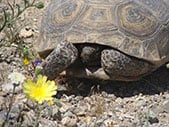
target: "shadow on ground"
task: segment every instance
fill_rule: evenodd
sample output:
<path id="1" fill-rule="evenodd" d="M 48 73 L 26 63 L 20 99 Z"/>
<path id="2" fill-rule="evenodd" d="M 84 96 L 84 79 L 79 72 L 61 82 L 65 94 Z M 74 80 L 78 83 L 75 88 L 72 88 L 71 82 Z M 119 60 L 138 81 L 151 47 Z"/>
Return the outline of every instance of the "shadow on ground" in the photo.
<path id="1" fill-rule="evenodd" d="M 141 93 L 144 95 L 150 95 L 162 93 L 168 90 L 169 90 L 169 71 L 166 67 L 162 67 L 160 68 L 148 76 L 138 81 L 129 82 L 113 81 L 106 81 L 94 80 L 80 79 L 70 78 L 72 79 L 67 79 L 64 85 L 67 84 L 66 87 L 67 88 L 66 90 L 62 90 L 58 92 L 58 97 L 59 97 L 63 94 L 72 95 L 72 94 L 76 95 L 85 96 L 89 96 L 94 93 L 100 93 L 104 91 L 105 92 L 109 94 L 115 94 L 115 96 L 120 97 L 128 97 L 136 95 Z"/>

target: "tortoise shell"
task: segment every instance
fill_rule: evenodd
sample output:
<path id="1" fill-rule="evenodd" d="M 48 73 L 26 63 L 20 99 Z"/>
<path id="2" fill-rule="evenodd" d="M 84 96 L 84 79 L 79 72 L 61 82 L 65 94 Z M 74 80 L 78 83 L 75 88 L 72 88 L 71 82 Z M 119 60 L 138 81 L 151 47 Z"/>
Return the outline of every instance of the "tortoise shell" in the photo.
<path id="1" fill-rule="evenodd" d="M 36 50 L 40 53 L 50 50 L 54 49 L 59 42 L 66 40 L 72 43 L 76 44 L 81 43 L 81 44 L 86 43 L 98 44 L 108 46 L 118 50 L 128 55 L 136 57 L 140 59 L 144 59 L 158 65 L 162 64 L 169 60 L 169 0 L 104 0 L 53 0 L 49 5 L 46 10 L 45 14 L 42 21 L 39 39 L 35 44 Z"/>

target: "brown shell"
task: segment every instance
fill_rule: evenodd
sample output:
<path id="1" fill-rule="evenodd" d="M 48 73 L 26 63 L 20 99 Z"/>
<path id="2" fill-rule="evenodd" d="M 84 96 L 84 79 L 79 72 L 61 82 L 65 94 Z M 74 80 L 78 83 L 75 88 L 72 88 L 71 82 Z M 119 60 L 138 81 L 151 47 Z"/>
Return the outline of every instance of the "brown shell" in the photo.
<path id="1" fill-rule="evenodd" d="M 73 43 L 95 43 L 110 46 L 123 52 L 129 55 L 134 56 L 138 58 L 145 59 L 158 65 L 159 65 L 169 60 L 169 0 L 53 0 L 53 2 L 48 6 L 43 19 L 42 22 L 39 40 L 35 45 L 36 49 L 40 52 L 56 47 L 59 42 L 66 40 Z"/>

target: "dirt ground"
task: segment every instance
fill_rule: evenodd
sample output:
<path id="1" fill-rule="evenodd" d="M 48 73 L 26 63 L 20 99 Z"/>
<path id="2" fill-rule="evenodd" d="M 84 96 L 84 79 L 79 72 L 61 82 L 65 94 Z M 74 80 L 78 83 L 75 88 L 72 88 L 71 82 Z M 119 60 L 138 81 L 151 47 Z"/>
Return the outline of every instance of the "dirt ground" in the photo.
<path id="1" fill-rule="evenodd" d="M 70 77 L 59 79 L 59 85 L 58 92 L 56 96 L 60 102 L 62 106 L 54 105 L 51 106 L 47 105 L 43 109 L 40 119 L 39 118 L 40 127 L 169 127 L 169 71 L 165 65 L 151 74 L 145 77 L 138 81 L 129 82 L 113 81 L 104 81 L 88 79 L 79 79 Z M 23 72 L 29 79 L 32 75 L 33 68 L 31 64 L 27 66 L 23 66 L 23 59 L 20 53 L 17 48 L 17 44 L 13 44 L 9 46 L 3 45 L 0 48 L 0 125 L 2 124 L 5 118 L 7 108 L 4 105 L 8 107 L 9 101 L 11 94 L 11 87 L 8 79 L 7 78 L 10 73 L 14 71 Z M 23 36 L 27 36 L 31 33 L 31 36 L 25 39 L 26 46 L 29 46 L 36 42 L 39 34 L 40 26 L 41 19 L 45 8 L 39 10 L 34 8 L 30 8 L 21 17 L 20 21 L 26 25 L 22 28 L 20 32 Z M 25 103 L 25 97 L 22 92 L 22 88 L 19 87 L 15 94 L 15 100 L 11 111 L 9 116 L 8 122 L 9 122 L 8 126 L 11 127 L 16 126 L 16 122 L 17 120 L 16 116 L 20 113 L 19 109 L 19 105 Z M 24 121 L 22 126 L 33 126 L 35 119 L 35 112 L 31 109 L 27 108 L 24 110 L 23 121 Z M 42 1 L 46 7 L 50 1 L 48 0 Z"/>

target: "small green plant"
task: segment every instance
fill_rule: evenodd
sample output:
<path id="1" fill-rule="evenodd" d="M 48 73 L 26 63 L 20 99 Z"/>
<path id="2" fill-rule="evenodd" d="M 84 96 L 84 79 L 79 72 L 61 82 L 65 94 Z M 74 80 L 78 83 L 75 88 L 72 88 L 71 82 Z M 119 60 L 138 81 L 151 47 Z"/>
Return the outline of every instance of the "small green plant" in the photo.
<path id="1" fill-rule="evenodd" d="M 38 75 L 36 81 L 35 80 L 27 79 L 27 81 L 25 81 L 26 77 L 21 73 L 17 72 L 13 72 L 8 75 L 8 79 L 9 79 L 13 86 L 13 88 L 11 96 L 9 101 L 9 105 L 6 106 L 6 114 L 5 119 L 2 124 L 0 126 L 5 127 L 10 125 L 9 121 L 10 117 L 10 114 L 14 105 L 15 99 L 15 90 L 18 86 L 23 85 L 23 91 L 26 96 L 28 100 L 24 104 L 19 106 L 19 112 L 16 117 L 16 122 L 14 126 L 17 125 L 17 127 L 21 127 L 24 121 L 23 122 L 24 113 L 24 109 L 29 108 L 29 109 L 34 111 L 35 115 L 35 119 L 34 123 L 28 123 L 33 125 L 33 127 L 38 127 L 39 125 L 39 121 L 41 113 L 46 106 L 46 104 L 50 105 L 57 104 L 59 107 L 59 101 L 55 98 L 52 96 L 56 95 L 57 91 L 57 83 L 56 85 L 54 81 L 49 81 L 46 76 Z M 28 101 L 30 101 L 33 103 L 28 103 Z"/>
<path id="2" fill-rule="evenodd" d="M 19 27 L 17 27 L 17 22 L 19 19 L 22 13 L 26 11 L 28 8 L 35 7 L 39 9 L 43 8 L 44 7 L 43 3 L 39 2 L 40 3 L 35 3 L 35 0 L 31 1 L 31 2 L 28 0 L 21 0 L 23 1 L 23 5 L 17 4 L 16 5 L 15 0 L 11 2 L 10 0 L 6 0 L 4 3 L 2 0 L 0 0 L 0 13 L 1 11 L 0 18 L 0 33 L 4 33 L 7 40 L 4 43 L 9 42 L 10 44 L 14 42 L 22 41 L 20 37 L 19 39 L 19 32 L 22 27 L 22 24 L 18 24 L 21 26 Z M 5 6 L 2 6 L 3 5 Z"/>
<path id="3" fill-rule="evenodd" d="M 22 23 L 21 21 L 21 17 L 24 12 L 28 9 L 33 7 L 39 9 L 43 8 L 44 6 L 45 5 L 41 2 L 36 2 L 36 0 L 21 0 L 18 4 L 16 0 L 0 0 L 0 47 L 2 46 L 6 46 L 10 47 L 12 43 L 13 44 L 16 44 L 18 50 L 17 50 L 21 55 L 23 63 L 23 65 L 28 65 L 36 58 L 38 57 L 37 53 L 32 50 L 30 45 L 28 46 L 25 41 L 24 38 L 19 36 L 20 31 L 25 27 L 25 23 Z M 28 68 L 26 66 L 24 67 Z"/>
<path id="4" fill-rule="evenodd" d="M 54 100 L 53 96 L 56 95 L 57 91 L 57 86 L 54 81 L 49 81 L 46 76 L 38 75 L 37 81 L 35 82 L 32 80 L 27 80 L 23 85 L 23 91 L 26 95 L 27 98 L 35 102 L 36 102 L 36 104 L 34 108 L 35 113 L 36 117 L 35 123 L 35 127 L 38 127 L 39 126 L 39 122 L 40 114 L 42 110 L 40 107 L 41 104 L 46 101 L 50 103 L 48 104 L 53 104 L 53 100 Z"/>
<path id="5" fill-rule="evenodd" d="M 2 123 L 2 127 L 6 127 L 4 126 L 8 125 L 9 115 L 13 106 L 15 95 L 15 91 L 16 87 L 17 87 L 23 83 L 25 79 L 25 76 L 23 74 L 16 72 L 14 72 L 8 75 L 8 79 L 10 80 L 13 85 L 12 96 L 11 94 L 9 105 L 5 107 L 9 107 L 7 108 L 7 112 L 4 122 Z"/>
<path id="6" fill-rule="evenodd" d="M 23 38 L 19 37 L 19 33 L 20 31 L 24 26 L 24 25 L 20 20 L 21 15 L 29 8 L 34 7 L 38 9 L 40 9 L 44 7 L 43 3 L 39 2 L 37 4 L 36 0 L 21 0 L 21 4 L 16 4 L 16 0 L 0 0 L 0 47 L 3 46 L 10 46 L 14 43 L 17 44 L 18 50 L 21 54 L 22 54 L 24 66 L 25 65 L 29 64 L 31 58 L 32 61 L 32 56 L 34 56 L 30 47 L 26 46 L 24 41 Z M 39 126 L 39 122 L 40 112 L 41 111 L 40 107 L 41 103 L 46 102 L 44 101 L 49 101 L 49 104 L 55 104 L 54 100 L 56 101 L 52 96 L 56 94 L 56 91 L 57 87 L 54 82 L 55 81 L 47 81 L 47 77 L 43 76 L 37 76 L 37 82 L 34 82 L 34 80 L 27 80 L 27 82 L 24 82 L 25 78 L 26 79 L 24 75 L 20 73 L 16 72 L 12 72 L 8 77 L 11 82 L 13 86 L 13 90 L 10 97 L 9 101 L 9 105 L 5 104 L 6 108 L 5 107 L 6 113 L 5 118 L 3 123 L 0 126 L 5 127 L 9 125 L 9 121 L 10 115 L 14 106 L 16 92 L 16 88 L 21 85 L 25 86 L 24 87 L 23 89 L 26 96 L 26 97 L 30 99 L 35 105 L 33 108 L 36 115 L 35 125 L 33 125 L 37 127 Z M 24 104 L 19 107 L 19 112 L 17 116 L 16 117 L 16 123 L 17 127 L 21 127 L 23 123 L 24 109 L 29 105 L 24 103 Z M 38 66 L 40 62 L 36 60 L 35 66 Z"/>
<path id="7" fill-rule="evenodd" d="M 144 112 L 139 112 L 137 117 L 138 119 L 138 124 L 137 122 L 138 126 L 142 126 L 149 127 L 149 124 L 150 114 L 149 110 Z"/>

